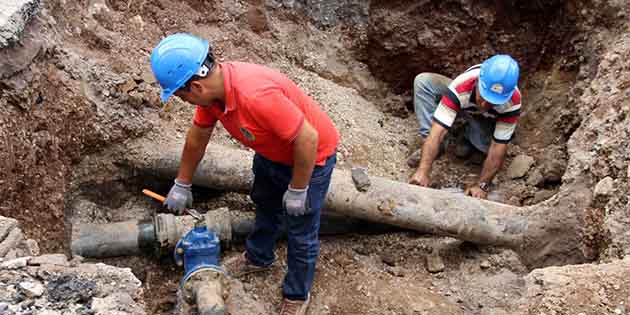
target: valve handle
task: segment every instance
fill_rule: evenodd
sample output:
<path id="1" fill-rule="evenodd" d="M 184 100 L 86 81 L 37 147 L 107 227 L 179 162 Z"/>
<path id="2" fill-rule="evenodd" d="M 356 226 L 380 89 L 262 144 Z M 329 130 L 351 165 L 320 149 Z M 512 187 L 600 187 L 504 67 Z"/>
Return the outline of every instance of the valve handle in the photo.
<path id="1" fill-rule="evenodd" d="M 165 197 L 152 191 L 147 189 L 143 189 L 142 192 L 146 195 L 163 203 L 166 199 Z"/>
<path id="2" fill-rule="evenodd" d="M 152 191 L 147 189 L 143 189 L 142 192 L 146 195 L 159 201 L 163 204 L 166 199 L 165 197 Z M 203 222 L 204 218 L 199 212 L 194 209 L 190 209 L 186 208 L 184 210 L 190 215 L 198 222 Z"/>

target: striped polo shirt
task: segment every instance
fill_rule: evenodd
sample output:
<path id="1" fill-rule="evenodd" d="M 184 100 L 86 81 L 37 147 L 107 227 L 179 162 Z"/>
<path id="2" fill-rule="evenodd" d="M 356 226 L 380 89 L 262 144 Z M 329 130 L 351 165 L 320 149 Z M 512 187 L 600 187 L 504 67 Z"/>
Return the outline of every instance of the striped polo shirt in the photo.
<path id="1" fill-rule="evenodd" d="M 496 120 L 493 140 L 498 143 L 507 143 L 512 139 L 520 115 L 521 101 L 521 94 L 518 86 L 509 101 L 499 106 L 495 106 L 487 112 L 482 112 L 475 102 L 477 90 L 476 87 L 480 72 L 480 64 L 472 67 L 454 79 L 450 84 L 448 88 L 448 92 L 443 96 L 434 113 L 433 120 L 448 129 L 451 127 L 458 113 L 463 110 L 473 115 L 480 115 Z"/>

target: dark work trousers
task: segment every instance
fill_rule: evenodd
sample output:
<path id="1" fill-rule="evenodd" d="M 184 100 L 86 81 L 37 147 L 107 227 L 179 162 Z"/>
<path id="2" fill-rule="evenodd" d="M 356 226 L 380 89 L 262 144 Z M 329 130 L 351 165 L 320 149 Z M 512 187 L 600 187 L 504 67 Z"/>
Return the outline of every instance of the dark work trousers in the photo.
<path id="1" fill-rule="evenodd" d="M 255 176 L 251 197 L 256 206 L 256 213 L 255 228 L 246 241 L 247 257 L 250 262 L 259 266 L 267 266 L 273 263 L 275 256 L 274 251 L 277 239 L 281 236 L 282 224 L 286 224 L 288 244 L 287 262 L 288 270 L 283 283 L 283 296 L 291 300 L 306 300 L 310 291 L 314 278 L 316 263 L 319 253 L 319 239 L 320 215 L 330 183 L 332 173 L 336 163 L 336 153 L 329 157 L 324 166 L 315 166 L 308 188 L 308 199 L 309 209 L 305 215 L 297 216 L 287 215 L 282 202 L 284 193 L 287 189 L 292 177 L 292 167 L 270 161 L 261 156 L 256 154 L 253 161 L 253 169 Z"/>

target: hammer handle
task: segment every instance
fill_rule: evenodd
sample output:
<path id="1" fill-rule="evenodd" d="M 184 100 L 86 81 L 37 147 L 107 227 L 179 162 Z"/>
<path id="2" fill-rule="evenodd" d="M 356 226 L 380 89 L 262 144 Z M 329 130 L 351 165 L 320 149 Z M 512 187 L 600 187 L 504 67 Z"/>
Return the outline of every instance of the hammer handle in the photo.
<path id="1" fill-rule="evenodd" d="M 146 195 L 159 201 L 163 203 L 166 199 L 165 197 L 152 191 L 147 189 L 143 189 L 142 192 Z"/>

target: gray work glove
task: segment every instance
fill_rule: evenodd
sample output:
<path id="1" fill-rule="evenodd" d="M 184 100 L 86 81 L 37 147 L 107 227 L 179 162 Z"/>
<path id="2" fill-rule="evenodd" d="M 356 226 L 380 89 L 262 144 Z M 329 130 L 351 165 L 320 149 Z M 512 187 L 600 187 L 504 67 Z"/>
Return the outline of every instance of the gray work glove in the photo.
<path id="1" fill-rule="evenodd" d="M 307 200 L 308 186 L 303 189 L 296 189 L 289 186 L 284 194 L 283 199 L 283 205 L 288 215 L 295 216 L 305 215 L 308 211 L 308 204 Z"/>
<path id="2" fill-rule="evenodd" d="M 178 214 L 182 213 L 185 208 L 191 208 L 193 199 L 191 191 L 191 184 L 185 184 L 175 179 L 174 184 L 170 190 L 168 194 L 166 199 L 163 204 L 168 209 Z"/>

